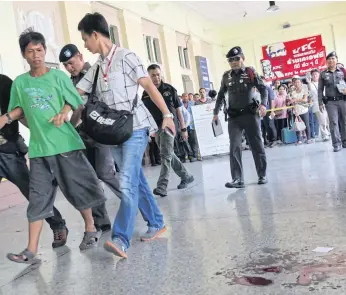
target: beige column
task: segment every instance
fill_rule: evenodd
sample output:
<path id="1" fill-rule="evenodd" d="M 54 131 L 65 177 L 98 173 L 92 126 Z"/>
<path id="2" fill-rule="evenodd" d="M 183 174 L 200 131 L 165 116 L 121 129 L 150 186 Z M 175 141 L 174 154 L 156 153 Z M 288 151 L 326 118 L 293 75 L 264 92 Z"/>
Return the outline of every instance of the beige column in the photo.
<path id="1" fill-rule="evenodd" d="M 121 10 L 119 13 L 120 28 L 122 32 L 124 47 L 129 49 L 136 53 L 142 60 L 143 64 L 147 60 L 146 55 L 146 51 L 143 36 L 141 17 L 129 11 L 125 10 Z"/>
<path id="2" fill-rule="evenodd" d="M 201 86 L 199 83 L 197 66 L 195 57 L 198 56 L 203 56 L 202 51 L 200 39 L 198 37 L 191 35 L 188 46 L 188 49 L 190 53 L 190 60 L 192 72 L 192 77 L 194 84 L 194 88 L 197 93 L 198 91 Z"/>
<path id="3" fill-rule="evenodd" d="M 229 66 L 226 59 L 225 55 L 225 49 L 218 45 L 212 45 L 213 53 L 213 57 L 210 61 L 211 65 L 212 64 L 214 83 L 215 90 L 218 91 L 221 85 L 221 80 L 222 76 L 225 71 L 229 70 Z"/>
<path id="4" fill-rule="evenodd" d="M 1 37 L 0 54 L 0 68 L 2 68 L 2 73 L 8 76 L 12 79 L 15 79 L 16 77 L 24 72 L 24 65 L 19 46 L 18 42 L 19 36 L 17 29 L 16 18 L 16 11 L 14 10 L 13 3 L 9 1 L 0 1 L 0 17 L 1 21 L 0 32 Z"/>
<path id="5" fill-rule="evenodd" d="M 87 13 L 92 13 L 91 3 L 86 1 L 80 1 L 76 2 L 72 1 L 66 1 L 62 2 L 59 2 L 60 6 L 60 9 L 62 17 L 62 29 L 64 34 L 64 38 L 65 44 L 71 43 L 75 44 L 83 55 L 86 61 L 93 61 L 96 59 L 96 55 L 94 56 L 84 47 L 84 43 L 81 37 L 81 33 L 78 30 L 78 24 Z"/>
<path id="6" fill-rule="evenodd" d="M 170 84 L 177 89 L 178 93 L 183 93 L 183 85 L 181 68 L 179 60 L 176 32 L 172 29 L 162 26 L 160 28 L 160 39 L 162 52 L 163 61 L 165 72 L 165 81 Z"/>

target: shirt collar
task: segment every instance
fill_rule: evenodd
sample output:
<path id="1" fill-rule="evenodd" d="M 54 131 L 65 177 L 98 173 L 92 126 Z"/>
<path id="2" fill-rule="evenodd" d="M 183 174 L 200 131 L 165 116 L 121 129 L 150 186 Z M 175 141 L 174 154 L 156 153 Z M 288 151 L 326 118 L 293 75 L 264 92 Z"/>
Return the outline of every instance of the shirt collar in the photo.
<path id="1" fill-rule="evenodd" d="M 233 73 L 237 74 L 243 72 L 241 73 L 245 73 L 246 69 L 247 68 L 243 65 L 239 70 L 235 70 L 231 69 L 231 75 Z"/>
<path id="2" fill-rule="evenodd" d="M 102 63 L 110 60 L 113 52 L 115 50 L 116 46 L 117 45 L 113 44 L 111 49 L 109 53 L 106 58 L 103 59 L 101 55 L 99 57 L 99 62 Z"/>
<path id="3" fill-rule="evenodd" d="M 338 66 L 337 66 L 334 72 L 341 71 L 340 67 Z M 328 72 L 333 73 L 328 67 L 327 70 Z"/>
<path id="4" fill-rule="evenodd" d="M 165 83 L 161 81 L 161 83 L 159 87 L 157 88 L 161 90 L 162 90 L 162 91 L 167 89 L 167 87 Z"/>

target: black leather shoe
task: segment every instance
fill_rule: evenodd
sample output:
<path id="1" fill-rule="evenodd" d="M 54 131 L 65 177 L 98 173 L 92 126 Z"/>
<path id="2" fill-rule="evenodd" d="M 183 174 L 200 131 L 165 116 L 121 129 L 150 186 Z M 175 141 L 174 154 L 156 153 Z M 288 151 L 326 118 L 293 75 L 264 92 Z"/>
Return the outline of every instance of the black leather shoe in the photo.
<path id="1" fill-rule="evenodd" d="M 166 197 L 167 195 L 167 193 L 161 191 L 156 188 L 153 190 L 153 194 L 156 195 L 163 197 Z"/>
<path id="2" fill-rule="evenodd" d="M 244 182 L 240 181 L 242 180 L 237 179 L 235 180 L 234 180 L 231 182 L 227 182 L 225 185 L 225 187 L 230 188 L 243 188 L 245 187 Z"/>
<path id="3" fill-rule="evenodd" d="M 258 184 L 261 185 L 268 183 L 268 181 L 266 177 L 259 177 Z"/>
<path id="4" fill-rule="evenodd" d="M 336 147 L 334 147 L 334 152 L 338 152 L 342 150 L 342 147 L 340 146 Z"/>

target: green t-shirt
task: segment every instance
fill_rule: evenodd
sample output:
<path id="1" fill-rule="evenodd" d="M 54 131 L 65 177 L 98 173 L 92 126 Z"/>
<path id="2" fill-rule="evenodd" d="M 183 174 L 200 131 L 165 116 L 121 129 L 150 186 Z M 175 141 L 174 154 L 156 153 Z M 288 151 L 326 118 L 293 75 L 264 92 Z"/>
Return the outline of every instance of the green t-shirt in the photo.
<path id="1" fill-rule="evenodd" d="M 56 127 L 53 122 L 49 123 L 49 120 L 59 113 L 67 102 L 75 110 L 83 102 L 79 94 L 66 74 L 60 70 L 50 69 L 50 71 L 44 75 L 39 77 L 33 77 L 28 73 L 22 74 L 15 79 L 12 85 L 10 102 L 8 112 L 18 107 L 22 108 L 30 130 L 29 158 L 45 157 L 85 148 L 84 144 L 77 132 L 70 122 L 66 122 L 60 127 Z"/>

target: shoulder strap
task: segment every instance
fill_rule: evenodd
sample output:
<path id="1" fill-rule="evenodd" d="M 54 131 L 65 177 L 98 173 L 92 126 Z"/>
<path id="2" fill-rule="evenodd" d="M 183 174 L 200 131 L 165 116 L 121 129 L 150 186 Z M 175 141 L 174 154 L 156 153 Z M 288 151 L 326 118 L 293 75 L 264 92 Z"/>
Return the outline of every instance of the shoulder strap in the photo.
<path id="1" fill-rule="evenodd" d="M 250 67 L 246 67 L 246 72 L 248 76 L 249 76 L 252 83 L 253 84 L 254 84 L 255 76 L 254 72 Z"/>
<path id="2" fill-rule="evenodd" d="M 98 65 L 96 70 L 92 86 L 92 92 L 90 94 L 91 96 L 95 94 L 96 92 L 97 82 L 98 78 L 99 68 L 100 66 Z"/>
<path id="3" fill-rule="evenodd" d="M 132 108 L 131 112 L 135 111 L 134 110 L 137 106 L 138 100 L 138 96 L 139 96 L 137 92 L 135 99 L 134 99 Z"/>

